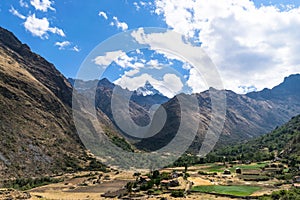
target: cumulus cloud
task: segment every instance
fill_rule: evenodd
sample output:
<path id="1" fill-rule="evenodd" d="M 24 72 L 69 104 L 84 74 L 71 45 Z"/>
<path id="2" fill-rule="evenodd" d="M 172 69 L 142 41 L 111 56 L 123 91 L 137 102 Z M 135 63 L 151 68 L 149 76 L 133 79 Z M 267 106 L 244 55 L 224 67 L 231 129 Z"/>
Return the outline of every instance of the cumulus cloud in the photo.
<path id="1" fill-rule="evenodd" d="M 53 3 L 52 1 L 48 0 L 30 0 L 30 4 L 37 10 L 39 10 L 43 12 L 47 12 L 49 10 L 47 9 L 54 11 L 56 10 L 51 6 Z"/>
<path id="2" fill-rule="evenodd" d="M 161 0 L 155 0 L 155 13 L 163 17 L 168 26 L 178 32 L 185 35 L 188 39 L 201 41 L 201 45 L 217 66 L 222 77 L 226 88 L 240 93 L 257 88 L 259 91 L 265 87 L 272 87 L 280 83 L 284 77 L 294 73 L 300 73 L 300 60 L 298 56 L 300 49 L 300 34 L 299 30 L 300 26 L 300 8 L 291 6 L 284 9 L 280 9 L 274 6 L 264 6 L 256 7 L 252 1 L 248 0 L 221 0 L 217 1 L 199 0 L 191 1 L 171 0 L 167 1 Z M 190 84 L 194 85 L 191 80 Z"/>
<path id="3" fill-rule="evenodd" d="M 28 8 L 29 7 L 28 3 L 23 0 L 20 0 L 19 3 L 21 7 Z"/>
<path id="4" fill-rule="evenodd" d="M 160 69 L 164 66 L 160 63 L 160 61 L 156 59 L 152 59 L 145 64 L 151 68 L 156 69 Z"/>
<path id="5" fill-rule="evenodd" d="M 199 93 L 205 90 L 209 89 L 209 87 L 205 81 L 202 77 L 200 72 L 195 68 L 191 68 L 190 70 L 189 79 L 187 81 L 187 85 L 192 88 L 192 92 L 195 93 Z"/>
<path id="6" fill-rule="evenodd" d="M 119 56 L 123 54 L 123 53 L 120 49 L 119 51 L 107 52 L 106 51 L 105 55 L 98 56 L 92 61 L 97 65 L 98 65 L 102 67 L 106 67 L 111 64 L 114 60 L 115 59 L 119 57 Z"/>
<path id="7" fill-rule="evenodd" d="M 137 11 L 138 11 L 142 8 L 152 7 L 153 5 L 153 3 L 152 2 L 140 1 L 138 2 L 133 2 L 133 4 Z"/>
<path id="8" fill-rule="evenodd" d="M 122 30 L 123 31 L 127 30 L 128 29 L 128 25 L 124 22 L 119 21 L 119 19 L 115 16 L 114 15 L 113 20 L 110 24 L 112 26 L 116 26 L 117 28 Z"/>
<path id="9" fill-rule="evenodd" d="M 34 13 L 26 18 L 26 20 L 24 24 L 25 29 L 32 33 L 33 36 L 36 36 L 42 38 L 48 38 L 48 32 L 59 35 L 60 36 L 65 37 L 65 34 L 62 29 L 60 29 L 56 27 L 50 27 L 50 24 L 47 18 L 41 18 L 41 19 L 36 17 Z"/>
<path id="10" fill-rule="evenodd" d="M 101 11 L 100 11 L 98 15 L 101 17 L 102 17 L 107 20 L 108 18 L 107 14 L 105 12 Z"/>
<path id="11" fill-rule="evenodd" d="M 71 42 L 67 41 L 63 41 L 61 42 L 57 42 L 53 45 L 58 46 L 58 49 L 61 50 L 69 50 L 77 52 L 81 51 L 80 50 L 77 45 L 73 46 Z"/>
<path id="12" fill-rule="evenodd" d="M 56 42 L 55 45 L 56 46 L 60 47 L 59 48 L 59 50 L 63 50 L 67 47 L 71 45 L 72 44 L 68 41 L 65 41 L 61 42 Z"/>
<path id="13" fill-rule="evenodd" d="M 9 12 L 18 17 L 21 19 L 24 19 L 22 20 L 26 19 L 26 17 L 18 12 L 14 7 L 10 7 L 12 8 L 9 10 Z"/>
<path id="14" fill-rule="evenodd" d="M 145 29 L 141 28 L 132 32 L 132 36 L 138 43 L 143 44 L 149 44 L 150 48 L 162 54 L 166 57 L 175 59 L 180 61 L 184 63 L 188 62 L 188 64 L 183 64 L 183 69 L 188 70 L 190 74 L 189 79 L 187 82 L 188 86 L 192 87 L 192 92 L 197 93 L 209 88 L 209 87 L 213 87 L 217 89 L 224 89 L 224 87 L 216 67 L 211 61 L 207 55 L 200 46 L 193 46 L 189 44 L 183 39 L 181 35 L 173 31 L 159 32 L 145 33 Z M 206 84 L 201 83 L 201 78 L 200 73 L 201 73 Z"/>
<path id="15" fill-rule="evenodd" d="M 140 9 L 141 8 L 137 2 L 133 2 L 133 4 L 135 7 L 138 12 Z"/>

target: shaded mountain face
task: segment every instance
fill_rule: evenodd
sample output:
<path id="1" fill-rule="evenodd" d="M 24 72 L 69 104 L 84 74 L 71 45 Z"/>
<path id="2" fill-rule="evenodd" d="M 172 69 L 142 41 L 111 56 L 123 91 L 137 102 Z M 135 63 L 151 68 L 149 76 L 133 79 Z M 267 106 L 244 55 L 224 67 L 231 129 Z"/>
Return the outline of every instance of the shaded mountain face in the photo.
<path id="1" fill-rule="evenodd" d="M 265 89 L 259 92 L 252 92 L 247 94 L 248 97 L 258 100 L 267 100 L 279 102 L 281 101 L 286 103 L 290 101 L 291 101 L 291 104 L 295 104 L 295 101 L 299 101 L 300 95 L 300 84 L 299 86 L 300 80 L 300 74 L 295 74 L 285 78 L 283 83 L 280 84 L 271 89 Z"/>
<path id="2" fill-rule="evenodd" d="M 130 91 L 126 89 L 123 89 L 119 86 L 112 83 L 106 78 L 99 80 L 89 81 L 77 80 L 69 78 L 70 84 L 74 85 L 76 80 L 76 89 L 85 96 L 89 98 L 93 95 L 95 95 L 95 106 L 98 108 L 110 118 L 113 123 L 114 119 L 111 108 L 111 103 L 113 91 L 116 86 L 120 92 L 124 94 L 119 94 L 120 98 L 123 96 L 130 95 L 130 99 L 129 104 L 130 114 L 133 120 L 140 126 L 144 126 L 150 123 L 150 119 L 148 113 L 149 109 L 154 105 L 159 105 L 164 103 L 168 101 L 169 99 L 159 93 L 157 93 L 150 95 L 142 95 L 137 93 L 137 91 Z"/>
<path id="3" fill-rule="evenodd" d="M 72 87 L 62 74 L 56 70 L 54 66 L 38 55 L 32 52 L 28 46 L 22 43 L 10 32 L 0 27 L 0 111 L 1 109 L 0 119 L 1 123 L 0 128 L 0 178 L 27 177 L 34 177 L 54 174 L 83 165 L 86 154 L 77 134 L 72 117 L 71 109 L 72 103 Z"/>
<path id="4" fill-rule="evenodd" d="M 299 95 L 297 88 L 300 83 L 296 75 L 285 79 L 283 83 L 269 92 L 275 94 L 276 98 L 270 99 L 256 98 L 253 94 L 241 95 L 235 93 L 231 91 L 217 91 L 226 93 L 227 108 L 226 106 L 226 119 L 223 130 L 217 145 L 221 146 L 225 144 L 231 144 L 257 137 L 270 131 L 275 127 L 286 122 L 292 117 L 300 113 L 300 107 L 298 103 Z M 157 135 L 144 139 L 140 140 L 134 145 L 140 149 L 153 151 L 161 148 L 168 144 L 176 136 L 181 120 L 180 104 L 177 99 L 177 96 L 167 101 L 160 96 L 163 100 L 154 99 L 156 95 L 151 95 L 143 96 L 134 92 L 131 97 L 130 102 L 130 116 L 138 125 L 143 126 L 147 125 L 151 123 L 148 111 L 153 104 L 160 104 L 166 110 L 167 118 L 165 125 Z M 200 125 L 195 139 L 190 148 L 190 151 L 197 153 L 201 146 L 203 140 L 209 127 L 212 112 L 211 105 L 210 91 L 206 91 L 199 94 L 194 94 L 198 101 L 199 111 L 193 110 L 190 111 L 191 120 Z M 96 100 L 97 107 L 102 111 L 114 122 L 111 109 L 111 101 L 113 89 L 118 86 L 111 83 L 106 79 L 102 79 L 97 85 Z M 189 133 L 189 127 L 185 130 Z M 125 95 L 128 91 L 123 90 Z"/>
<path id="5" fill-rule="evenodd" d="M 296 167 L 299 168 L 300 158 L 299 159 L 300 144 L 299 146 L 300 138 L 300 115 L 294 117 L 288 122 L 269 133 L 241 144 L 230 146 L 216 150 L 209 155 L 215 157 L 215 160 L 222 160 L 224 156 L 229 160 L 247 160 L 256 161 L 271 160 L 275 158 L 275 154 L 279 159 L 283 159 L 282 162 L 287 163 L 292 167 Z"/>
<path id="6" fill-rule="evenodd" d="M 240 95 L 230 91 L 218 91 L 221 92 L 225 92 L 227 100 L 226 113 L 226 118 L 223 130 L 218 141 L 217 146 L 222 146 L 225 144 L 233 144 L 259 136 L 268 132 L 276 127 L 276 126 L 281 125 L 287 121 L 293 116 L 300 112 L 300 107 L 294 106 L 297 110 L 293 109 L 289 110 L 280 104 L 276 104 L 275 102 L 267 101 L 260 101 L 250 98 L 245 95 Z M 163 130 L 153 137 L 142 140 L 136 145 L 140 148 L 147 150 L 155 150 L 160 148 L 169 143 L 176 135 L 181 118 L 180 113 L 180 106 L 176 100 L 176 97 L 163 105 L 168 113 L 168 119 Z M 210 91 L 207 91 L 196 95 L 199 103 L 199 107 L 200 111 L 198 112 L 191 110 L 190 115 L 195 117 L 191 120 L 199 121 L 199 128 L 195 139 L 190 148 L 191 153 L 198 153 L 207 131 L 209 127 L 212 112 L 211 107 Z"/>
<path id="7" fill-rule="evenodd" d="M 74 86 L 76 80 L 76 90 L 80 91 L 84 93 L 91 92 L 95 93 L 96 92 L 92 90 L 97 90 L 96 96 L 97 95 L 98 96 L 97 101 L 102 97 L 103 99 L 108 98 L 109 98 L 110 100 L 113 89 L 117 86 L 120 90 L 122 90 L 126 93 L 130 93 L 130 91 L 122 88 L 110 82 L 108 79 L 104 78 L 100 80 L 86 81 L 69 78 L 69 82 Z M 152 106 L 156 104 L 162 104 L 168 101 L 170 99 L 169 98 L 163 95 L 157 90 L 148 82 L 146 82 L 145 86 L 137 89 L 138 90 L 133 91 L 131 95 L 131 101 L 146 109 L 147 110 Z M 103 98 L 102 94 L 104 94 Z M 100 105 L 100 107 L 104 107 L 102 106 Z M 142 92 L 144 91 L 145 93 Z"/>

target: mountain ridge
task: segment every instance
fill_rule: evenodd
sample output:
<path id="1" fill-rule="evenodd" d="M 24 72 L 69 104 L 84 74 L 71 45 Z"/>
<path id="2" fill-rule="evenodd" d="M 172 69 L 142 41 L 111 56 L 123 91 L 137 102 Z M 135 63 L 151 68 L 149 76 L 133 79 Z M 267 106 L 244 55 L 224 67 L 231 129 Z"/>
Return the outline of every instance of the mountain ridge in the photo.
<path id="1" fill-rule="evenodd" d="M 250 139 L 266 133 L 270 131 L 277 126 L 281 125 L 287 121 L 293 116 L 300 112 L 300 106 L 296 101 L 292 101 L 292 96 L 284 96 L 280 101 L 267 99 L 257 99 L 250 94 L 242 95 L 229 90 L 220 91 L 210 88 L 211 89 L 194 95 L 198 98 L 200 113 L 195 113 L 191 110 L 191 115 L 197 117 L 193 120 L 200 120 L 200 127 L 195 140 L 191 146 L 192 151 L 197 152 L 200 147 L 208 128 L 211 115 L 211 106 L 210 91 L 226 93 L 227 104 L 226 113 L 227 115 L 223 131 L 217 146 L 224 144 L 230 144 Z M 137 141 L 135 144 L 139 149 L 147 150 L 155 150 L 165 145 L 175 137 L 177 128 L 176 124 L 180 123 L 180 106 L 175 97 L 166 101 L 158 102 L 152 101 L 150 105 L 145 105 L 146 97 L 155 97 L 150 95 L 146 96 L 142 96 L 136 95 L 134 91 L 130 101 L 130 113 L 132 119 L 139 125 L 145 125 L 150 124 L 148 110 L 153 104 L 158 104 L 166 109 L 169 116 L 164 128 L 155 136 Z M 97 102 L 98 108 L 102 110 L 113 122 L 114 120 L 110 110 L 110 103 L 114 87 L 121 87 L 109 82 L 106 78 L 105 84 L 101 84 L 102 80 L 99 81 L 96 93 L 96 99 L 105 99 L 105 104 Z M 287 77 L 281 85 L 283 85 L 291 78 Z M 143 98 L 136 102 L 137 97 Z M 131 91 L 123 90 L 126 93 Z"/>
<path id="2" fill-rule="evenodd" d="M 73 170 L 85 166 L 86 151 L 76 133 L 76 129 L 73 122 L 71 109 L 72 103 L 72 88 L 70 84 L 59 71 L 55 69 L 54 65 L 48 62 L 43 58 L 36 54 L 31 52 L 30 48 L 26 45 L 21 43 L 13 34 L 5 29 L 0 28 L 0 107 L 2 111 L 0 116 L 1 122 L 0 130 L 1 144 L 0 150 L 1 154 L 0 165 L 1 170 L 0 177 L 4 178 L 33 177 L 49 175 L 69 170 Z"/>

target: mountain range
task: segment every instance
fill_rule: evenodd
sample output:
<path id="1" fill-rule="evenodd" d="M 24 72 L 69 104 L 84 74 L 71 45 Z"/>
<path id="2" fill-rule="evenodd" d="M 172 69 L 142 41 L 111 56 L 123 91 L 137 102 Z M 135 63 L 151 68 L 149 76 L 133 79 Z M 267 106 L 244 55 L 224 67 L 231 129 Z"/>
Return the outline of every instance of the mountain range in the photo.
<path id="1" fill-rule="evenodd" d="M 76 91 L 74 87 L 75 79 L 66 79 L 53 65 L 37 54 L 33 53 L 27 45 L 22 43 L 10 32 L 0 27 L 0 105 L 1 111 L 0 118 L 1 122 L 0 131 L 1 142 L 0 151 L 0 178 L 21 177 L 25 176 L 32 177 L 48 174 L 55 174 L 69 170 L 83 168 L 87 165 L 89 157 L 88 153 L 77 134 L 72 112 L 82 113 L 80 106 L 81 102 L 91 103 L 88 99 L 94 94 L 98 120 L 104 132 L 98 134 L 105 134 L 118 146 L 128 151 L 151 151 L 156 150 L 166 145 L 176 136 L 182 118 L 180 99 L 184 99 L 187 105 L 192 104 L 189 99 L 196 99 L 199 110 L 191 109 L 188 114 L 192 117 L 188 124 L 198 124 L 199 126 L 195 139 L 189 149 L 190 152 L 197 153 L 200 149 L 212 116 L 211 91 L 226 94 L 226 118 L 224 127 L 217 146 L 222 146 L 226 144 L 233 144 L 260 136 L 285 123 L 292 117 L 300 114 L 300 106 L 299 102 L 300 96 L 300 75 L 296 74 L 288 77 L 279 85 L 272 89 L 268 89 L 243 95 L 227 90 L 218 91 L 212 88 L 201 93 L 189 95 L 185 94 L 180 94 L 170 99 L 162 95 L 149 83 L 135 91 L 130 91 L 112 83 L 107 79 L 88 81 L 76 80 Z M 162 128 L 156 135 L 142 139 L 129 135 L 119 127 L 111 109 L 111 102 L 114 89 L 118 89 L 122 93 L 118 97 L 121 102 L 123 97 L 130 95 L 129 104 L 129 113 L 133 121 L 140 126 L 155 126 L 151 122 L 151 111 L 154 105 L 160 105 L 167 113 L 166 121 Z M 89 124 L 94 124 L 82 114 L 82 125 L 86 127 L 87 132 L 96 132 Z M 196 127 L 185 126 L 186 135 Z M 77 99 L 72 99 L 72 92 L 78 93 Z M 153 116 L 158 114 L 159 108 Z"/>
<path id="2" fill-rule="evenodd" d="M 272 130 L 277 126 L 281 125 L 286 122 L 292 117 L 300 113 L 300 107 L 299 100 L 300 96 L 297 88 L 300 82 L 300 75 L 296 74 L 288 77 L 279 85 L 271 89 L 265 89 L 260 92 L 249 93 L 245 95 L 237 94 L 230 90 L 218 91 L 226 94 L 226 119 L 223 130 L 217 145 L 221 146 L 224 144 L 233 144 L 237 142 L 248 140 L 266 133 Z M 134 144 L 137 148 L 145 150 L 156 150 L 168 144 L 176 135 L 181 119 L 180 107 L 177 97 L 185 94 L 181 94 L 171 99 L 168 99 L 158 93 L 144 96 L 134 91 L 129 102 L 130 106 L 130 114 L 134 121 L 139 125 L 144 126 L 150 123 L 150 120 L 148 111 L 151 106 L 155 104 L 160 104 L 166 110 L 168 117 L 163 129 L 155 136 L 140 140 L 134 140 Z M 196 153 L 200 148 L 210 121 L 211 113 L 211 103 L 210 90 L 197 94 L 189 95 L 196 97 L 198 101 L 200 110 L 199 112 L 191 110 L 189 115 L 196 116 L 193 120 L 200 121 L 199 128 L 195 140 L 192 144 L 190 150 Z M 110 82 L 106 79 L 103 79 L 98 82 L 96 92 L 96 106 L 106 114 L 114 124 L 115 122 L 111 111 L 111 99 L 114 88 L 117 87 L 125 93 L 130 93 L 130 91 L 124 89 Z M 118 124 L 113 125 L 118 129 Z M 123 133 L 125 137 L 128 135 Z"/>

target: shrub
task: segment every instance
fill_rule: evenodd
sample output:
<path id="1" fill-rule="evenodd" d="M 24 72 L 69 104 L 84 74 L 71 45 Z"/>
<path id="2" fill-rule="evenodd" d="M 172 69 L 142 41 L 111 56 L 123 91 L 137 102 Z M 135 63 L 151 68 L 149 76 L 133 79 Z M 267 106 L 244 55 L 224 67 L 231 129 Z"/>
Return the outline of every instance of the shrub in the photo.
<path id="1" fill-rule="evenodd" d="M 171 192 L 171 196 L 176 198 L 180 197 L 184 197 L 184 191 L 182 190 L 175 190 Z"/>

